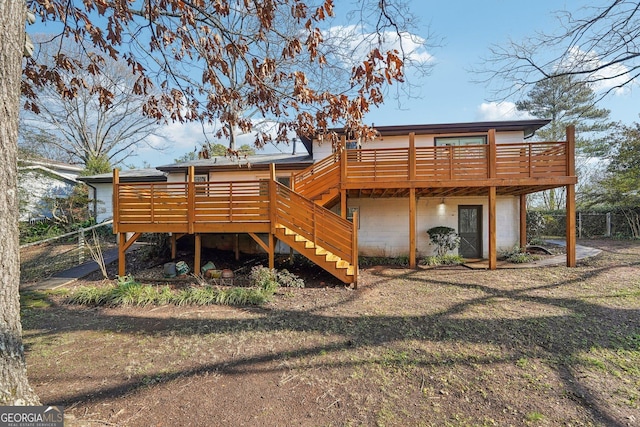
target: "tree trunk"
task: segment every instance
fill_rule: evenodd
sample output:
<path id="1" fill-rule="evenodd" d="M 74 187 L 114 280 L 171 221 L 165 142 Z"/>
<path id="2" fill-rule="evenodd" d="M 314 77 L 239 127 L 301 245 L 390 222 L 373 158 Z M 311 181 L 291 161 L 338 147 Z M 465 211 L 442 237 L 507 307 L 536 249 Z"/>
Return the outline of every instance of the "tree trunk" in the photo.
<path id="1" fill-rule="evenodd" d="M 39 405 L 39 399 L 28 384 L 20 318 L 19 291 L 19 276 L 20 272 L 19 255 L 18 206 L 17 169 L 17 148 L 22 59 L 25 39 L 25 3 L 21 0 L 0 0 L 0 207 L 0 269 L 0 405 Z"/>

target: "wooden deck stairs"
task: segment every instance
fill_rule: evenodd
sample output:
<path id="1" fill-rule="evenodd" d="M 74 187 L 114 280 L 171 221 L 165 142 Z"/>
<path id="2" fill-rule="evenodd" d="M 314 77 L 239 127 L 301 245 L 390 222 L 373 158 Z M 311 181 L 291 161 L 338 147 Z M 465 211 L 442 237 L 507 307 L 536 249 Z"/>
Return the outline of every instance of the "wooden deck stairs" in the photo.
<path id="1" fill-rule="evenodd" d="M 275 236 L 280 240 L 314 263 L 333 275 L 345 283 L 354 283 L 355 279 L 355 272 L 357 267 L 346 261 L 310 240 L 298 234 L 281 224 L 277 224 Z"/>

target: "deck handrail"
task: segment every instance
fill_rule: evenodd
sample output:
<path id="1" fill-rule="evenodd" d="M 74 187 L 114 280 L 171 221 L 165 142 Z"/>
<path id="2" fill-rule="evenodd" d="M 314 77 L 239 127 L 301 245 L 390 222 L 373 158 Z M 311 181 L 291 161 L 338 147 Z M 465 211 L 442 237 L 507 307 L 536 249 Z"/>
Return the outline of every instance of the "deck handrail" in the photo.
<path id="1" fill-rule="evenodd" d="M 337 188 L 340 183 L 340 169 L 341 151 L 338 151 L 311 165 L 305 169 L 297 173 L 292 175 L 292 188 L 298 193 L 310 199 L 312 199 L 332 188 Z"/>
<path id="2" fill-rule="evenodd" d="M 293 176 L 294 190 L 308 198 L 312 199 L 332 188 L 339 188 L 341 183 L 408 181 L 429 183 L 435 181 L 462 181 L 471 182 L 479 180 L 569 176 L 567 165 L 568 150 L 566 140 L 556 142 L 520 142 L 495 144 L 493 151 L 490 144 L 455 146 L 445 146 L 351 149 L 338 151 Z"/>
<path id="3" fill-rule="evenodd" d="M 354 232 L 352 223 L 329 210 L 308 199 L 280 183 L 275 183 L 276 193 L 275 222 L 289 229 L 353 265 L 357 259 L 357 253 L 354 255 Z"/>

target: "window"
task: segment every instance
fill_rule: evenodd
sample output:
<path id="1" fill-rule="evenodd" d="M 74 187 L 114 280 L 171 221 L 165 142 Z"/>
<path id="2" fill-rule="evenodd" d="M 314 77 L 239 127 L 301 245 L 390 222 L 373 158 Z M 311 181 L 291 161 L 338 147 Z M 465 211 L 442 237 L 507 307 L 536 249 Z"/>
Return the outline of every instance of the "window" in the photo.
<path id="1" fill-rule="evenodd" d="M 347 220 L 353 222 L 354 212 L 357 212 L 358 220 L 358 229 L 360 228 L 360 224 L 361 224 L 359 207 L 351 207 L 347 208 Z"/>
<path id="2" fill-rule="evenodd" d="M 453 146 L 476 145 L 481 145 L 487 143 L 487 137 L 483 135 L 478 136 L 468 136 L 446 137 L 435 137 L 435 146 Z"/>
<path id="3" fill-rule="evenodd" d="M 196 194 L 206 194 L 208 189 L 206 185 L 198 184 L 200 183 L 204 183 L 208 182 L 209 178 L 208 174 L 195 174 L 194 179 Z"/>
<path id="4" fill-rule="evenodd" d="M 276 181 L 282 184 L 288 188 L 291 188 L 290 183 L 290 176 L 279 176 L 281 177 L 276 177 Z"/>

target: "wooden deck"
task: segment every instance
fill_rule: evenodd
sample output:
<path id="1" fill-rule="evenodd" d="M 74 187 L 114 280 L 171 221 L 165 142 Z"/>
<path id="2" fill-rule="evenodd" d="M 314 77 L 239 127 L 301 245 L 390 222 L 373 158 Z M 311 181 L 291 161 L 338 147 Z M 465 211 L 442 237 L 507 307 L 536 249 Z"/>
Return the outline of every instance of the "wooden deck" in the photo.
<path id="1" fill-rule="evenodd" d="M 569 200 L 577 180 L 575 174 L 573 129 L 568 129 L 567 141 L 496 144 L 494 131 L 489 132 L 487 145 L 466 146 L 415 147 L 413 134 L 408 135 L 408 148 L 341 150 L 291 177 L 291 190 L 276 182 L 274 166 L 269 181 L 194 182 L 194 170 L 190 167 L 188 183 L 120 183 L 114 170 L 114 232 L 119 233 L 134 233 L 134 238 L 121 244 L 120 274 L 124 275 L 124 252 L 142 232 L 154 232 L 196 235 L 196 253 L 195 272 L 199 271 L 199 235 L 206 233 L 248 233 L 269 255 L 272 268 L 276 239 L 281 240 L 347 283 L 355 283 L 357 279 L 357 226 L 346 219 L 346 197 L 410 197 L 410 224 L 415 224 L 415 200 L 422 196 L 488 196 L 490 217 L 489 238 L 490 257 L 495 265 L 495 198 L 499 195 L 521 196 L 521 239 L 526 224 L 522 215 L 526 209 L 524 195 L 538 191 L 564 186 L 568 188 L 568 212 L 575 209 L 575 200 Z M 325 208 L 329 204 L 341 203 L 340 216 Z M 415 225 L 413 226 L 410 254 L 415 252 Z M 568 265 L 571 255 L 571 237 L 568 233 Z M 415 254 L 410 261 L 415 267 Z M 259 234 L 267 235 L 266 242 Z"/>

